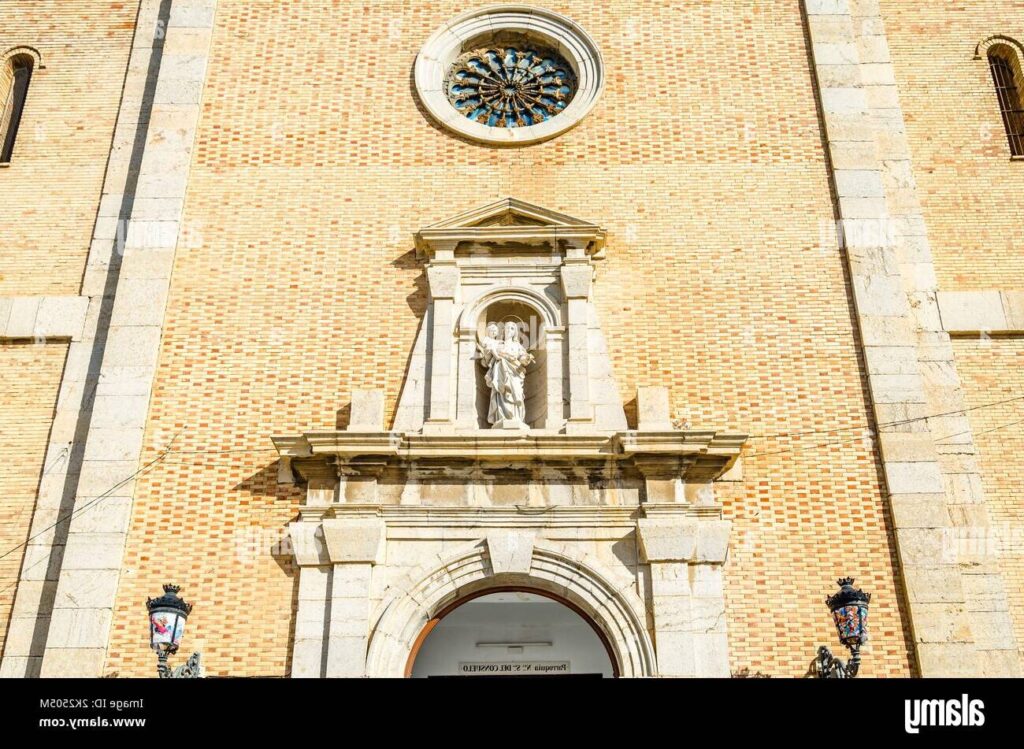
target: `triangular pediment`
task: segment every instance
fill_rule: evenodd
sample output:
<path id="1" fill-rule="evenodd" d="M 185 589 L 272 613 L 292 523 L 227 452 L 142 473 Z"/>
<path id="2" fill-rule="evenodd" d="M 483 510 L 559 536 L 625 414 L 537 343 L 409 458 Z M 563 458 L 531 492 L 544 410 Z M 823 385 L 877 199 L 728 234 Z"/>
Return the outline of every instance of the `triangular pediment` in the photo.
<path id="1" fill-rule="evenodd" d="M 463 244 L 477 245 L 502 243 L 556 247 L 568 246 L 583 247 L 591 254 L 599 253 L 604 244 L 605 231 L 596 224 L 513 198 L 507 198 L 460 214 L 425 228 L 416 234 L 417 248 L 421 255 L 431 256 L 439 249 L 454 249 Z"/>
<path id="2" fill-rule="evenodd" d="M 430 226 L 429 229 L 471 228 L 501 225 L 523 225 L 565 227 L 597 227 L 591 222 L 579 219 L 513 198 L 506 198 L 495 202 L 457 215 L 446 220 Z"/>

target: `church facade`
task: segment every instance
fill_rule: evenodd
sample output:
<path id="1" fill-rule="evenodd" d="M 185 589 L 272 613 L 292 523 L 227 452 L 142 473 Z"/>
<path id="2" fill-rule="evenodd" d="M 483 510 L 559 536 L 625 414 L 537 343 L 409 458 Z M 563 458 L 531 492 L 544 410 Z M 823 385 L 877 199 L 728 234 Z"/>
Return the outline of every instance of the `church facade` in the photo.
<path id="1" fill-rule="evenodd" d="M 845 576 L 872 595 L 860 677 L 1020 676 L 1024 651 L 1024 467 L 1024 256 L 1023 8 L 1014 0 L 945 4 L 883 0 L 553 2 L 547 5 L 371 0 L 365 3 L 253 0 L 0 0 L 1 185 L 0 322 L 0 676 L 153 676 L 145 601 L 173 582 L 193 605 L 181 648 L 201 652 L 205 673 L 218 676 L 385 677 L 528 673 L 650 677 L 808 676 L 819 645 L 840 649 L 825 598 Z"/>

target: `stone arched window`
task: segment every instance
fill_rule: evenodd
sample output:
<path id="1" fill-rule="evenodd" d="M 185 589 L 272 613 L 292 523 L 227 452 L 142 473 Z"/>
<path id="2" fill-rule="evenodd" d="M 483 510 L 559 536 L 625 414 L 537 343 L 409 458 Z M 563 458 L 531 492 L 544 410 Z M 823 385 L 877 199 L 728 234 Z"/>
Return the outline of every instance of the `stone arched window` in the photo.
<path id="1" fill-rule="evenodd" d="M 19 48 L 5 54 L 0 65 L 0 97 L 2 97 L 2 109 L 0 109 L 0 163 L 7 163 L 11 161 L 32 76 L 37 64 L 37 56 L 27 49 Z"/>
<path id="2" fill-rule="evenodd" d="M 979 50 L 984 49 L 988 62 L 1012 156 L 1017 157 L 1024 157 L 1024 103 L 1022 103 L 1022 88 L 1024 88 L 1024 76 L 1022 72 L 1021 46 L 1013 40 L 1005 37 L 992 37 L 981 45 Z"/>

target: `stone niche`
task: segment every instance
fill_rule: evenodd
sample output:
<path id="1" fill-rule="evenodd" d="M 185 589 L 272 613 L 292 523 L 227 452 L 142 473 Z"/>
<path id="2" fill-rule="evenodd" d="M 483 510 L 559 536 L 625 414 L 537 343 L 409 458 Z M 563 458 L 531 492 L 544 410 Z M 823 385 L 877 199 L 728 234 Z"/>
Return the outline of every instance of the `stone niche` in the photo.
<path id="1" fill-rule="evenodd" d="M 398 432 L 465 433 L 486 429 L 487 393 L 477 352 L 488 322 L 515 321 L 521 325 L 523 342 L 536 358 L 526 375 L 527 425 L 531 431 L 553 433 L 625 430 L 626 420 L 591 295 L 594 262 L 604 255 L 605 231 L 596 225 L 508 198 L 421 230 L 416 236 L 418 254 L 425 262 L 431 302 L 416 342 L 393 427 Z"/>
<path id="2" fill-rule="evenodd" d="M 715 499 L 714 482 L 736 474 L 745 435 L 717 430 L 675 429 L 665 387 L 644 387 L 637 392 L 638 428 L 629 430 L 592 297 L 593 264 L 605 253 L 605 233 L 599 226 L 509 198 L 417 232 L 417 247 L 429 281 L 430 303 L 417 337 L 393 424 L 386 428 L 383 392 L 354 391 L 348 429 L 273 438 L 280 455 L 280 481 L 306 485 L 306 499 L 288 532 L 301 574 L 292 671 L 295 676 L 400 676 L 409 669 L 421 630 L 439 610 L 466 595 L 491 587 L 515 585 L 563 597 L 589 616 L 607 638 L 621 676 L 724 676 L 728 674 L 722 577 L 730 530 Z M 535 356 L 525 373 L 525 423 L 514 429 L 492 427 L 486 418 L 489 397 L 477 351 L 488 322 L 522 322 L 522 343 Z"/>

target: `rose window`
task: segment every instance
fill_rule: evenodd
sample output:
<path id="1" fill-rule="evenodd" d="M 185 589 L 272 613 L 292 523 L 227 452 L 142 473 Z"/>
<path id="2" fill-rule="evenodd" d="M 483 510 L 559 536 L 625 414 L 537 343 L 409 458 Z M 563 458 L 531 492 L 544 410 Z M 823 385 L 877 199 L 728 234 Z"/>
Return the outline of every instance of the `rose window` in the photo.
<path id="1" fill-rule="evenodd" d="M 449 101 L 465 118 L 489 127 L 506 128 L 530 127 L 553 118 L 568 106 L 576 92 L 576 78 L 570 65 L 554 50 L 533 46 L 506 46 L 474 50 L 459 57 L 450 67 L 445 87 Z"/>

